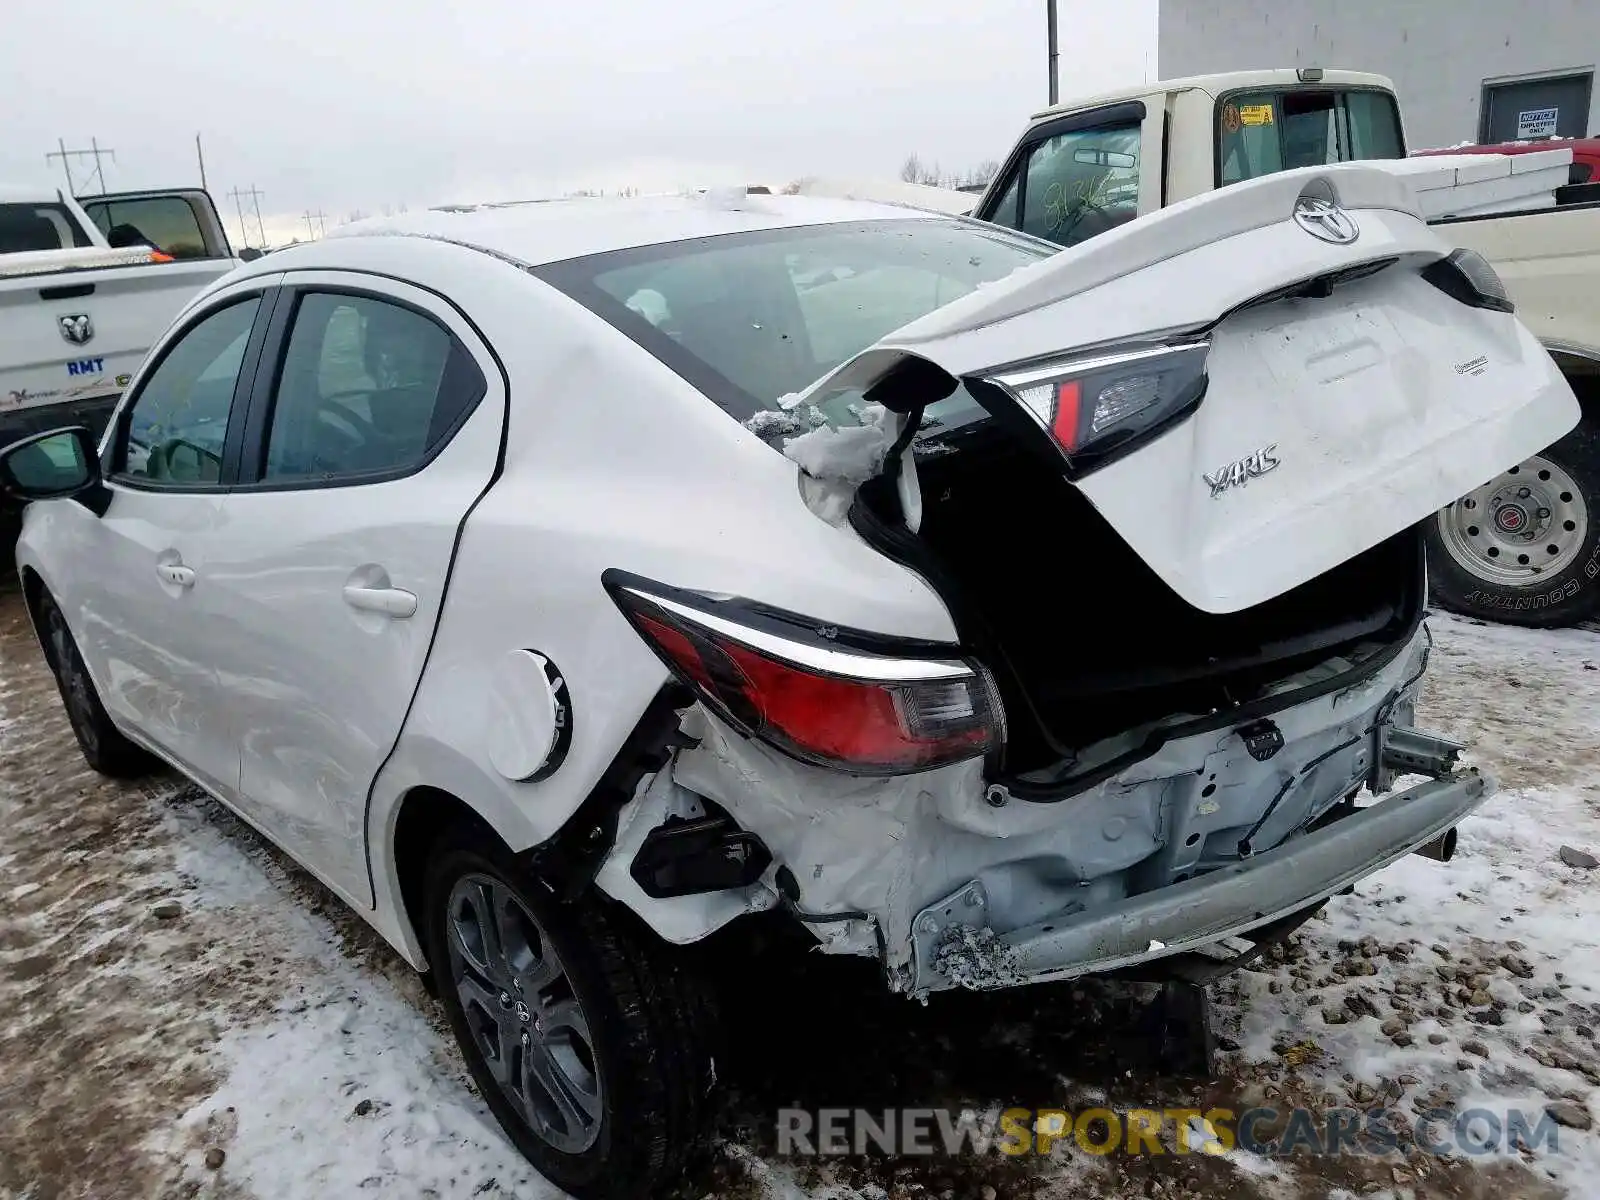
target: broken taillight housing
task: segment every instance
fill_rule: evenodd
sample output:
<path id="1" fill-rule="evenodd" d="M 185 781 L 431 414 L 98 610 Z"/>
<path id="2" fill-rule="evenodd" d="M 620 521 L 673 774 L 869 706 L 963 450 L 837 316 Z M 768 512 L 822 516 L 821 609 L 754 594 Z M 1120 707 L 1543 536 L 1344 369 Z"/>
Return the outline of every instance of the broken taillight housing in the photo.
<path id="1" fill-rule="evenodd" d="M 700 700 L 736 729 L 805 762 L 863 776 L 914 772 L 981 755 L 1004 740 L 1003 716 L 995 685 L 981 665 L 964 660 L 905 656 L 853 648 L 811 633 L 801 624 L 784 631 L 765 613 L 748 625 L 728 611 L 712 612 L 637 586 L 610 583 L 609 592 L 633 626 L 672 672 L 694 690 Z"/>
<path id="2" fill-rule="evenodd" d="M 1075 473 L 1104 464 L 1196 408 L 1205 393 L 1208 341 L 1192 341 L 1177 345 L 1143 346 L 1027 365 L 990 376 L 986 381 L 1003 389 L 1043 428 Z"/>

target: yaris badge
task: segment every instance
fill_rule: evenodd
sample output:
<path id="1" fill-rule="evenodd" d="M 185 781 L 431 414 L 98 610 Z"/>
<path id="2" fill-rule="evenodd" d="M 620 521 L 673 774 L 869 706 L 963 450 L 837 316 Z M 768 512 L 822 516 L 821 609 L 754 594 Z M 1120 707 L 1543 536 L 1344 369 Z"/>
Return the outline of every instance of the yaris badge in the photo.
<path id="1" fill-rule="evenodd" d="M 1320 197 L 1303 195 L 1297 199 L 1292 214 L 1295 221 L 1302 229 L 1321 240 L 1336 244 L 1352 244 L 1359 236 L 1359 229 L 1353 217 L 1345 210 L 1331 201 Z"/>
<path id="2" fill-rule="evenodd" d="M 93 325 L 88 314 L 67 314 L 58 316 L 58 325 L 59 331 L 64 340 L 73 345 L 84 345 L 91 341 L 94 335 Z"/>
<path id="3" fill-rule="evenodd" d="M 1276 454 L 1277 444 L 1271 444 L 1203 476 L 1204 481 L 1210 488 L 1211 498 L 1216 498 L 1232 488 L 1245 485 L 1251 480 L 1276 469 L 1280 462 Z"/>

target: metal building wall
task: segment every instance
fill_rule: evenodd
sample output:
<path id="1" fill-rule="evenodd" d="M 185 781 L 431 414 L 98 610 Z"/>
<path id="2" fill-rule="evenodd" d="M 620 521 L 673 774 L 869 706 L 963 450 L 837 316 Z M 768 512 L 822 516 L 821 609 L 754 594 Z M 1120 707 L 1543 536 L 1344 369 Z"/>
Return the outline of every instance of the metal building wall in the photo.
<path id="1" fill-rule="evenodd" d="M 1550 72 L 1593 70 L 1600 53 L 1600 0 L 1173 0 L 1160 0 L 1158 59 L 1161 78 L 1229 70 L 1309 66 L 1375 71 L 1395 80 L 1411 148 L 1446 146 L 1477 139 L 1484 81 Z M 1585 133 L 1600 132 L 1600 96 L 1591 98 Z"/>

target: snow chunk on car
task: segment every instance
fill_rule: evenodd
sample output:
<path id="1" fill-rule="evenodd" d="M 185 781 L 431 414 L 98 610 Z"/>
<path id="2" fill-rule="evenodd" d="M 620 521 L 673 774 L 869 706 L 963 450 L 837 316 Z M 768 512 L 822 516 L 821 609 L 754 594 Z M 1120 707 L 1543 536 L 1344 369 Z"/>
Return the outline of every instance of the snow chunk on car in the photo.
<path id="1" fill-rule="evenodd" d="M 783 453 L 811 476 L 859 484 L 876 475 L 882 467 L 886 454 L 901 430 L 901 420 L 880 405 L 869 405 L 863 412 L 861 425 L 853 427 L 824 426 L 788 441 Z"/>

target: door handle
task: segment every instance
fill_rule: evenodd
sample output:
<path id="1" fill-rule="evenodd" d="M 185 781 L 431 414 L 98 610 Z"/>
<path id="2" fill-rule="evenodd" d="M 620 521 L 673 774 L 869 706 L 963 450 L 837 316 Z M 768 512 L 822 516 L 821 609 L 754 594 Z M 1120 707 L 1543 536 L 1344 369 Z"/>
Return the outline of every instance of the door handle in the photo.
<path id="1" fill-rule="evenodd" d="M 375 612 L 398 618 L 409 618 L 417 612 L 418 602 L 416 595 L 403 589 L 388 587 L 364 587 L 348 583 L 343 589 L 343 595 L 347 604 L 359 610 Z"/>
<path id="2" fill-rule="evenodd" d="M 164 582 L 177 586 L 187 588 L 193 586 L 196 577 L 193 569 L 183 565 L 163 563 L 157 566 L 157 574 Z"/>

